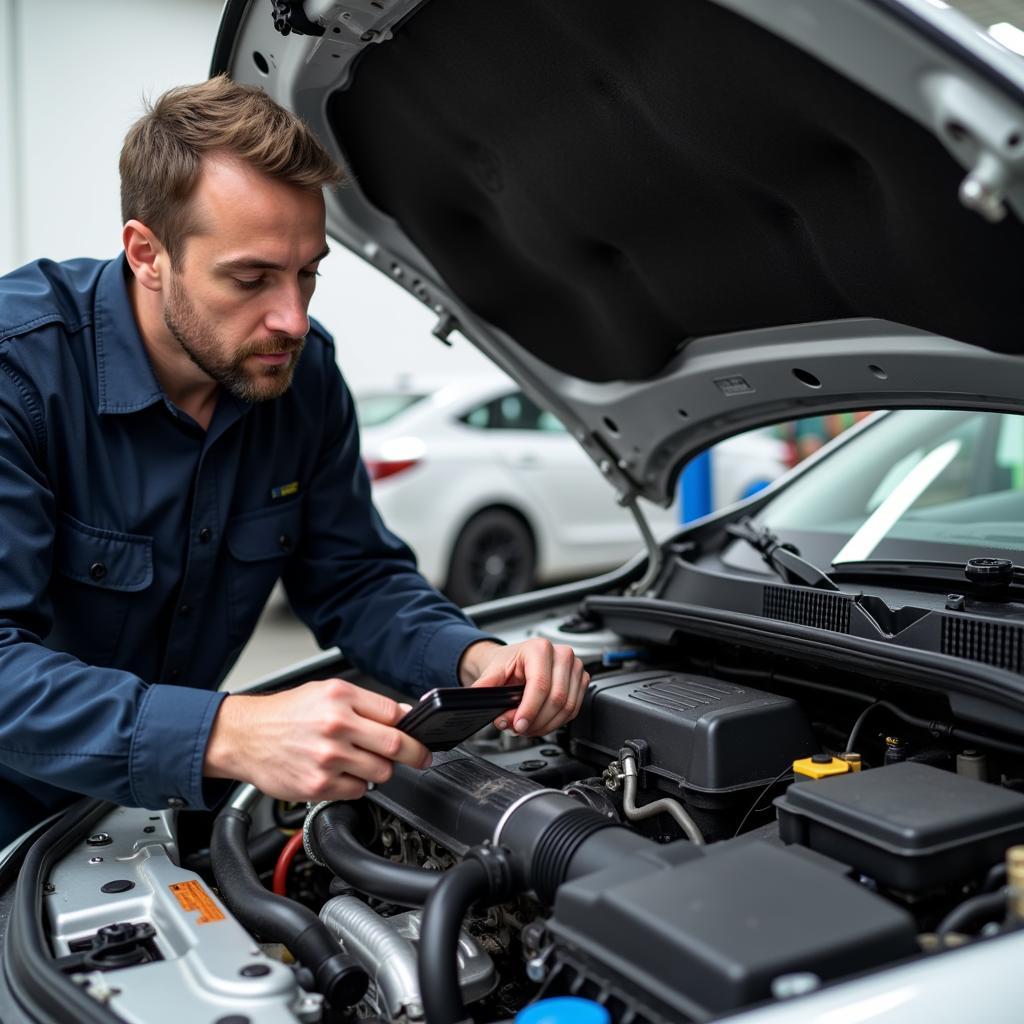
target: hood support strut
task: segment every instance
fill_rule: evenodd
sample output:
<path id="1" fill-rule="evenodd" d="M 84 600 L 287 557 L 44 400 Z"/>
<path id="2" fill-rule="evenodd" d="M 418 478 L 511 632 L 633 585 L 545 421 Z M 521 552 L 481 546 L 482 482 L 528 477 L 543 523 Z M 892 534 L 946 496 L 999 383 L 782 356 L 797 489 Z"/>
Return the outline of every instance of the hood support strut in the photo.
<path id="1" fill-rule="evenodd" d="M 640 509 L 637 502 L 637 497 L 634 493 L 623 505 L 629 509 L 635 520 L 642 536 L 647 553 L 647 568 L 642 578 L 630 585 L 627 592 L 632 596 L 647 594 L 659 576 L 663 562 L 663 554 L 661 546 L 657 542 L 643 513 Z"/>

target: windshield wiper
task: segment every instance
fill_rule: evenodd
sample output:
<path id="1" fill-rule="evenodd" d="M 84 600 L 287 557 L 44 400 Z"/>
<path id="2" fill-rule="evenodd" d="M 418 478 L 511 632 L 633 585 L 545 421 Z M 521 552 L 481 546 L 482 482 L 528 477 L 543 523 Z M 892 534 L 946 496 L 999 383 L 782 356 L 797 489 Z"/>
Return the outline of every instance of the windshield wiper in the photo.
<path id="1" fill-rule="evenodd" d="M 797 548 L 789 543 L 783 543 L 766 527 L 758 528 L 750 517 L 745 517 L 738 522 L 725 525 L 730 536 L 748 543 L 758 551 L 767 565 L 788 583 L 813 587 L 825 590 L 836 591 L 840 589 L 828 574 L 801 557 Z"/>
<path id="2" fill-rule="evenodd" d="M 969 559 L 966 563 L 924 560 L 873 559 L 837 562 L 832 567 L 834 574 L 841 576 L 855 576 L 900 577 L 904 580 L 933 580 L 944 583 L 959 583 L 968 582 L 974 585 L 976 592 L 988 592 L 995 595 L 1012 585 L 1024 585 L 1024 566 L 1017 565 L 1008 559 L 987 557 Z"/>

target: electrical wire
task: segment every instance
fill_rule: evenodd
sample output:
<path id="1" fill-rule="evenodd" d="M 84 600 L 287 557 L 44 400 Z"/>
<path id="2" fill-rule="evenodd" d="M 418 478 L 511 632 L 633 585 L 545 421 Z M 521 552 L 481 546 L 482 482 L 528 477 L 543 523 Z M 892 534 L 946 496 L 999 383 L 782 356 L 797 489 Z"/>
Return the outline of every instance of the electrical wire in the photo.
<path id="1" fill-rule="evenodd" d="M 964 729 L 944 721 L 923 719 L 912 715 L 886 700 L 880 700 L 863 693 L 830 684 L 825 684 L 784 673 L 755 670 L 741 670 L 734 666 L 720 668 L 725 675 L 732 673 L 741 677 L 758 679 L 770 686 L 773 681 L 787 685 L 814 689 L 824 693 L 842 696 L 885 708 L 906 723 L 943 737 L 955 739 L 964 743 L 1017 755 L 1024 755 L 1024 744 L 995 738 Z M 712 670 L 716 666 L 712 660 Z"/>
<path id="2" fill-rule="evenodd" d="M 755 812 L 759 803 L 767 792 L 782 779 L 784 775 L 792 772 L 792 762 L 788 762 L 782 770 L 758 793 L 753 802 L 741 820 L 734 833 L 733 838 L 737 837 L 751 814 Z"/>
<path id="3" fill-rule="evenodd" d="M 302 848 L 303 836 L 301 831 L 290 837 L 285 845 L 278 858 L 274 869 L 272 887 L 273 892 L 281 896 L 287 896 L 286 888 L 288 871 L 298 851 Z"/>
<path id="4" fill-rule="evenodd" d="M 857 752 L 857 748 L 856 743 L 861 729 L 870 713 L 877 708 L 881 706 L 883 702 L 876 701 L 862 710 L 855 722 L 852 728 L 847 741 L 845 749 L 846 752 Z"/>

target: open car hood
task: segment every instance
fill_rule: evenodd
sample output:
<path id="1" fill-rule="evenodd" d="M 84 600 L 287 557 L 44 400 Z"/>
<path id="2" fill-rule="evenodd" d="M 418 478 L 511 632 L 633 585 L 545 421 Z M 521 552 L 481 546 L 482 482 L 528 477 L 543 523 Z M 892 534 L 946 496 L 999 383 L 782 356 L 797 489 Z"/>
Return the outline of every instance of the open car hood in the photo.
<path id="1" fill-rule="evenodd" d="M 211 69 L 259 86 L 307 120 L 351 174 L 352 182 L 327 198 L 328 231 L 435 311 L 440 337 L 458 329 L 565 422 L 626 502 L 638 495 L 666 504 L 682 462 L 717 439 L 760 424 L 827 410 L 912 406 L 1022 410 L 1024 350 L 1024 61 L 939 0 L 651 0 L 638 8 L 607 0 L 342 0 L 228 0 Z"/>

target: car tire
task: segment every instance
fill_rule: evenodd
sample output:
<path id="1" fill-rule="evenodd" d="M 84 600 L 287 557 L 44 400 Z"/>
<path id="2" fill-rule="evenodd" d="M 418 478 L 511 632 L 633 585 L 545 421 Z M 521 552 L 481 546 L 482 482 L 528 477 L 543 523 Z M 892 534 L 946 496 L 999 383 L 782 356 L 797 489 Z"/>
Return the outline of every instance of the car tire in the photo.
<path id="1" fill-rule="evenodd" d="M 466 606 L 525 592 L 533 586 L 535 565 L 535 544 L 529 528 L 519 516 L 505 509 L 494 508 L 482 511 L 468 521 L 456 539 L 450 563 L 445 592 L 457 605 Z"/>

